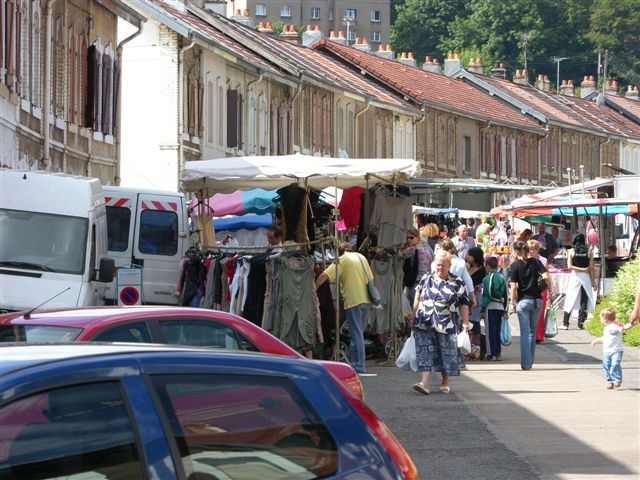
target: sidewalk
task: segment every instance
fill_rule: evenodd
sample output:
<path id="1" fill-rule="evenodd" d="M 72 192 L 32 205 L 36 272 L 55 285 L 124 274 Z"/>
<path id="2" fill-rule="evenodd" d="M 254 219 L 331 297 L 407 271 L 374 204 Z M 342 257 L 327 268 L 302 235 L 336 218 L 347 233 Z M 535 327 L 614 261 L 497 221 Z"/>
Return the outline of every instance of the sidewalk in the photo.
<path id="1" fill-rule="evenodd" d="M 517 319 L 514 314 L 510 320 L 513 337 L 512 345 L 503 348 L 503 362 L 473 361 L 467 362 L 467 370 L 455 381 L 456 393 L 476 415 L 485 421 L 504 444 L 524 457 L 545 478 L 578 480 L 587 479 L 640 478 L 640 349 L 626 346 L 623 358 L 623 383 L 620 389 L 607 390 L 601 366 L 601 346 L 591 347 L 590 342 L 592 338 L 586 331 L 578 330 L 574 319 L 570 331 L 560 330 L 557 336 L 537 346 L 534 367 L 529 371 L 521 371 L 519 363 L 519 334 Z"/>

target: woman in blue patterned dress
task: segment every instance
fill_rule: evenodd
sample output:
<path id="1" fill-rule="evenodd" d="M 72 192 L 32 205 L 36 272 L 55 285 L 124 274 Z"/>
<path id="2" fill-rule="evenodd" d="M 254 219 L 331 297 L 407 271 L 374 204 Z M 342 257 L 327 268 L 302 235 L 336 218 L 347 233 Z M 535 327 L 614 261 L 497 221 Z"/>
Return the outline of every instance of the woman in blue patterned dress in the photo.
<path id="1" fill-rule="evenodd" d="M 431 274 L 425 275 L 418 285 L 414 302 L 414 334 L 418 369 L 421 373 L 421 381 L 414 385 L 413 389 L 425 395 L 429 395 L 429 376 L 432 371 L 440 371 L 442 375 L 441 393 L 450 393 L 449 376 L 459 376 L 457 333 L 463 328 L 469 330 L 469 307 L 470 301 L 463 280 L 449 273 L 451 266 L 451 254 L 440 250 L 435 256 Z"/>

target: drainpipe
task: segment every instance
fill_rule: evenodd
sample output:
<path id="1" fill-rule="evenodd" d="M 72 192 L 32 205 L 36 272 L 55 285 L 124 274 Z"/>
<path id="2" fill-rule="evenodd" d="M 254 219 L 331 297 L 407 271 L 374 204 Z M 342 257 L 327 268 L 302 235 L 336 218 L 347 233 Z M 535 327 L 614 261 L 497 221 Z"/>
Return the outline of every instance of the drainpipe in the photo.
<path id="1" fill-rule="evenodd" d="M 359 125 L 358 120 L 364 113 L 368 111 L 371 106 L 369 98 L 365 98 L 365 107 L 355 114 L 354 118 L 355 128 L 355 140 L 361 138 L 359 129 Z M 356 147 L 356 152 L 355 158 L 359 158 L 361 152 L 358 152 Z M 365 200 L 367 200 L 369 196 L 365 196 Z"/>
<path id="2" fill-rule="evenodd" d="M 189 35 L 190 44 L 181 48 L 179 52 L 178 69 L 178 141 L 177 164 L 177 176 L 178 182 L 181 177 L 184 163 L 183 154 L 184 150 L 183 134 L 184 124 L 184 55 L 186 51 L 194 47 L 195 41 L 192 34 Z M 175 186 L 179 190 L 179 183 Z"/>
<path id="3" fill-rule="evenodd" d="M 482 159 L 485 153 L 484 150 L 485 144 L 484 146 L 483 134 L 487 131 L 492 127 L 492 122 L 488 121 L 486 125 L 486 126 L 480 128 L 480 146 L 482 150 L 481 153 L 480 158 Z M 488 168 L 487 167 L 487 178 L 489 173 Z"/>
<path id="4" fill-rule="evenodd" d="M 427 111 L 426 106 L 423 100 L 420 112 L 422 113 L 419 119 L 412 122 L 413 124 L 413 136 L 414 140 L 413 153 L 413 158 L 417 160 L 417 149 L 418 137 L 417 133 L 418 129 L 418 125 L 419 125 L 425 121 L 427 117 Z"/>
<path id="5" fill-rule="evenodd" d="M 50 128 L 49 119 L 51 108 L 50 104 L 51 100 L 52 52 L 52 28 L 53 6 L 56 0 L 48 0 L 45 12 L 46 19 L 45 48 L 44 83 L 43 84 L 44 91 L 43 100 L 42 132 L 43 138 L 43 148 L 42 165 L 45 170 L 50 170 L 52 165 L 50 154 Z"/>
<path id="6" fill-rule="evenodd" d="M 549 133 L 548 125 L 545 129 L 545 134 L 539 137 L 537 141 L 537 149 L 538 171 L 538 184 L 542 186 L 542 161 L 541 142 L 548 137 Z"/>
<path id="7" fill-rule="evenodd" d="M 294 105 L 302 89 L 303 79 L 305 71 L 301 70 L 299 75 L 297 88 L 295 93 L 291 100 L 291 107 L 293 112 Z M 299 129 L 300 136 L 298 143 L 302 151 L 304 147 L 303 144 L 303 139 L 304 135 L 303 128 Z M 294 130 L 295 132 L 295 127 Z"/>
<path id="8" fill-rule="evenodd" d="M 115 134 L 116 150 L 116 176 L 114 179 L 114 185 L 119 185 L 121 180 L 121 160 L 122 156 L 121 151 L 122 119 L 122 107 L 123 77 L 122 73 L 123 59 L 123 47 L 143 32 L 143 24 L 147 19 L 140 19 L 137 26 L 138 30 L 120 42 L 117 46 L 116 58 L 120 60 L 121 72 L 119 76 L 119 82 L 117 104 L 117 118 L 116 125 L 118 129 Z"/>
<path id="9" fill-rule="evenodd" d="M 604 146 L 610 143 L 611 141 L 611 137 L 607 137 L 607 140 L 601 143 L 600 144 L 599 148 L 600 160 L 600 165 L 599 176 L 602 177 L 603 156 Z"/>

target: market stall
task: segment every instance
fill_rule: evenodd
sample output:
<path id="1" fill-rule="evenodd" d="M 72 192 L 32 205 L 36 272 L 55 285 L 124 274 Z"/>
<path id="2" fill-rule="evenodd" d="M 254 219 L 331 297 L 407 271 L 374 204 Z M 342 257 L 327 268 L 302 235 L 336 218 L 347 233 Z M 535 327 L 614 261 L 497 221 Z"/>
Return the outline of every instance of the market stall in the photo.
<path id="1" fill-rule="evenodd" d="M 339 190 L 357 186 L 369 188 L 373 184 L 380 182 L 391 186 L 393 190 L 418 173 L 419 163 L 409 159 L 353 159 L 318 157 L 297 154 L 285 156 L 257 156 L 235 157 L 211 160 L 186 162 L 181 180 L 182 191 L 196 193 L 200 199 L 206 198 L 215 193 L 224 193 L 257 188 L 268 190 L 283 188 L 293 183 L 306 189 L 327 190 L 335 189 L 335 197 L 338 197 Z M 335 341 L 335 358 L 339 358 L 339 339 Z M 334 245 L 337 252 L 338 229 L 334 233 Z M 337 314 L 339 293 L 336 292 L 335 298 Z M 335 220 L 339 218 L 339 209 L 334 209 Z M 336 332 L 339 332 L 338 316 L 336 314 Z M 336 257 L 336 267 L 339 268 L 339 262 Z"/>
<path id="2" fill-rule="evenodd" d="M 577 229 L 576 218 L 581 217 L 587 218 L 585 230 L 592 230 L 596 232 L 593 239 L 600 255 L 596 264 L 596 270 L 599 281 L 599 296 L 605 295 L 609 289 L 611 279 L 607 278 L 607 262 L 602 260 L 608 246 L 606 239 L 612 237 L 607 230 L 609 224 L 606 220 L 607 217 L 622 214 L 637 218 L 640 204 L 640 197 L 610 198 L 593 198 L 591 194 L 580 198 L 553 198 L 540 199 L 534 205 L 524 201 L 515 201 L 509 206 L 501 207 L 501 213 L 516 217 L 538 217 L 545 216 L 550 219 L 554 217 L 566 218 L 570 219 L 573 231 Z M 570 272 L 560 268 L 551 271 L 551 292 L 560 296 L 566 289 Z M 637 247 L 637 239 L 630 249 L 630 255 L 634 254 Z M 636 230 L 636 240 L 639 235 Z"/>

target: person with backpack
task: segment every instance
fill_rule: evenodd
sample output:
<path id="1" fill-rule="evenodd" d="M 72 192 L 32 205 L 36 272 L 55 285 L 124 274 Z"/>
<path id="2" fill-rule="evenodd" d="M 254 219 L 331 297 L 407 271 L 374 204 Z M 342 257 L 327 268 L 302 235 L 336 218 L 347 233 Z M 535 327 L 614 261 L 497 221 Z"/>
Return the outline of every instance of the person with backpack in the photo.
<path id="1" fill-rule="evenodd" d="M 501 340 L 500 338 L 501 326 L 505 314 L 508 301 L 508 291 L 506 281 L 502 275 L 498 272 L 498 259 L 492 256 L 486 259 L 485 264 L 486 275 L 483 280 L 482 309 L 485 313 L 486 354 L 484 360 L 501 361 Z"/>

